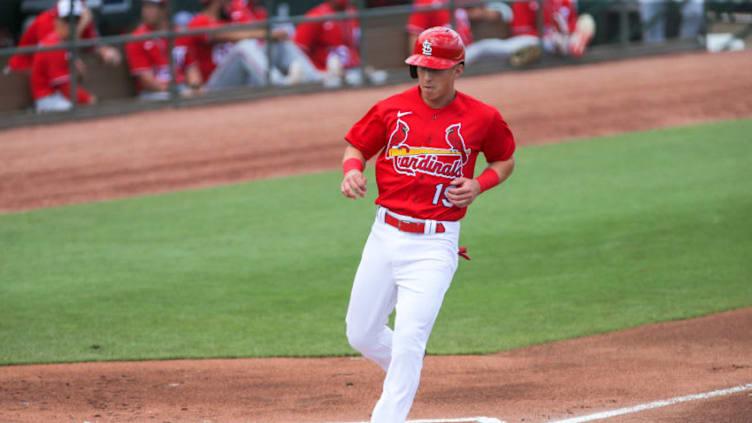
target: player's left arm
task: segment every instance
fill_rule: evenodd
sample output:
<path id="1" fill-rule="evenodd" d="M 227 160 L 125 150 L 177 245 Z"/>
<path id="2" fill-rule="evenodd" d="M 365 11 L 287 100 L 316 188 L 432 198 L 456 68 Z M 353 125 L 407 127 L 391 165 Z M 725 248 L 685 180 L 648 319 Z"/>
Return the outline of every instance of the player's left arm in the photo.
<path id="1" fill-rule="evenodd" d="M 504 161 L 496 161 L 489 163 L 488 167 L 476 178 L 472 179 L 463 177 L 454 179 L 450 184 L 454 187 L 446 190 L 446 198 L 456 207 L 461 208 L 466 207 L 471 204 L 478 195 L 487 190 L 505 181 L 512 173 L 514 169 L 514 156 L 509 159 Z"/>

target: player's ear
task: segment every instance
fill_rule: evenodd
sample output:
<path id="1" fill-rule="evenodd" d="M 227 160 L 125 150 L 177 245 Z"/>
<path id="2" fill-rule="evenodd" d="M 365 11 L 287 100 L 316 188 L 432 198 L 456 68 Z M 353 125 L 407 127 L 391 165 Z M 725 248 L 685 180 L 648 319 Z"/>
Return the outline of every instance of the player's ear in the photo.
<path id="1" fill-rule="evenodd" d="M 464 62 L 460 62 L 455 68 L 455 77 L 458 77 L 462 75 L 464 70 Z"/>

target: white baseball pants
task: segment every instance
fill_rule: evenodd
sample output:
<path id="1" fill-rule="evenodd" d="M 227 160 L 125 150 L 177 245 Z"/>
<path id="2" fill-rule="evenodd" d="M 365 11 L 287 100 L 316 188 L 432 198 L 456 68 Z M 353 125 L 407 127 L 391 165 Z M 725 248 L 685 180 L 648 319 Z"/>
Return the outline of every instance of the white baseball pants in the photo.
<path id="1" fill-rule="evenodd" d="M 459 222 L 441 222 L 445 228 L 445 233 L 435 233 L 436 221 L 427 221 L 425 234 L 406 233 L 383 222 L 386 209 L 380 208 L 365 246 L 353 285 L 346 319 L 348 340 L 353 347 L 386 371 L 382 394 L 371 416 L 371 423 L 402 423 L 406 420 L 419 384 L 426 344 L 448 288 L 458 265 Z M 396 307 L 394 331 L 387 326 L 389 316 Z M 416 220 L 389 212 L 400 220 L 415 221 Z"/>

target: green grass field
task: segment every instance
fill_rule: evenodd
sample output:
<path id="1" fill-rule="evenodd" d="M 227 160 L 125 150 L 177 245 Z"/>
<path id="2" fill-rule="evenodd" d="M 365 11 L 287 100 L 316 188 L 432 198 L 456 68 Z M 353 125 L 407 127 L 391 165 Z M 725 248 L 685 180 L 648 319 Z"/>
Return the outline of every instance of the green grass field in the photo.
<path id="1" fill-rule="evenodd" d="M 344 335 L 344 316 L 351 283 L 375 210 L 373 177 L 367 201 L 346 200 L 339 193 L 340 172 L 328 172 L 200 190 L 4 215 L 0 215 L 0 364 L 108 360 L 129 360 L 192 357 L 307 356 L 352 354 Z M 473 260 L 460 265 L 429 344 L 430 353 L 484 353 L 655 322 L 690 317 L 752 305 L 752 121 L 742 120 L 518 149 L 516 172 L 506 184 L 478 198 L 463 222 L 462 243 L 469 246 Z"/>

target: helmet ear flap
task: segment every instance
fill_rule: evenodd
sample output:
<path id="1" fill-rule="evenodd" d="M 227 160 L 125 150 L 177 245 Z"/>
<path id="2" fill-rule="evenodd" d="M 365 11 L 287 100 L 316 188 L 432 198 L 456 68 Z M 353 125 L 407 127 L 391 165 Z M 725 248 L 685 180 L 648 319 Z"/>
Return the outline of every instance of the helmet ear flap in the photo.
<path id="1" fill-rule="evenodd" d="M 417 66 L 411 65 L 409 67 L 409 71 L 411 78 L 416 79 L 418 78 L 417 70 Z"/>

